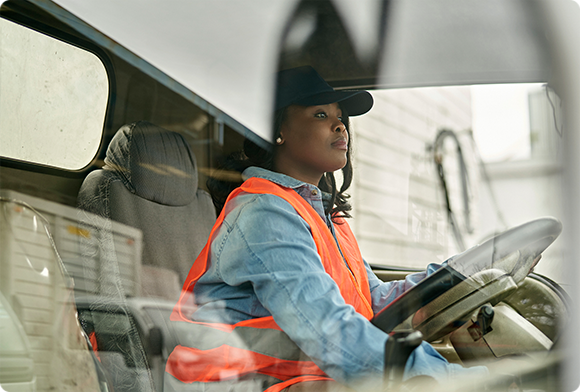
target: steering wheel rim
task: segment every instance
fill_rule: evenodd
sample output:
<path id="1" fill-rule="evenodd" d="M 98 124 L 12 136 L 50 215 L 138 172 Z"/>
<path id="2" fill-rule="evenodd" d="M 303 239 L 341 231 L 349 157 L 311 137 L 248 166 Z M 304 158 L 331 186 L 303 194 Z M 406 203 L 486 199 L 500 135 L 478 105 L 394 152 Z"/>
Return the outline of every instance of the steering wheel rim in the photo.
<path id="1" fill-rule="evenodd" d="M 387 333 L 391 333 L 395 328 L 419 310 L 452 288 L 465 281 L 473 274 L 486 268 L 491 268 L 505 260 L 511 255 L 519 251 L 521 255 L 517 259 L 516 265 L 500 265 L 506 271 L 506 275 L 511 275 L 518 284 L 526 277 L 532 267 L 532 263 L 561 233 L 562 225 L 556 218 L 546 217 L 533 220 L 508 230 L 489 239 L 448 260 L 447 264 L 400 296 L 373 317 L 372 324 Z M 472 312 L 476 307 L 465 312 Z"/>

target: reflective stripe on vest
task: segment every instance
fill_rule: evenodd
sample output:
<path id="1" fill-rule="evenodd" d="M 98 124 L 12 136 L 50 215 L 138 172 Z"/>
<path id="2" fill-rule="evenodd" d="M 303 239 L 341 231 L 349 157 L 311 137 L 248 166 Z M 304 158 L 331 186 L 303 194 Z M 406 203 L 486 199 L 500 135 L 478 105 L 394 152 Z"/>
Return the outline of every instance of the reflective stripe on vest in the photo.
<path id="1" fill-rule="evenodd" d="M 325 270 L 337 284 L 346 303 L 352 305 L 358 313 L 369 319 L 373 316 L 367 272 L 353 234 L 345 221 L 340 218 L 335 227 L 335 233 L 340 247 L 325 222 L 313 208 L 294 190 L 280 186 L 268 180 L 257 178 L 250 178 L 230 194 L 211 232 L 209 240 L 193 265 L 185 282 L 181 296 L 172 313 L 171 320 L 185 322 L 177 328 L 182 332 L 180 341 L 188 346 L 178 345 L 168 359 L 166 371 L 183 382 L 213 382 L 256 374 L 262 374 L 274 377 L 282 381 L 266 390 L 270 392 L 279 391 L 295 383 L 308 380 L 329 379 L 295 344 L 280 328 L 271 316 L 247 320 L 234 324 L 194 322 L 186 311 L 188 305 L 193 304 L 193 290 L 196 283 L 207 270 L 210 254 L 211 244 L 224 220 L 227 202 L 241 193 L 272 194 L 285 199 L 308 224 Z"/>

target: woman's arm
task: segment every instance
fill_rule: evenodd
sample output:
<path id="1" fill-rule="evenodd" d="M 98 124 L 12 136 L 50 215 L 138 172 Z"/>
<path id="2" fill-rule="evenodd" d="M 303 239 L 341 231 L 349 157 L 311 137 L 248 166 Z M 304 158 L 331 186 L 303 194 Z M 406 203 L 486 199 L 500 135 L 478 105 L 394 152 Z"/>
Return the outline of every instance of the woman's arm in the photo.
<path id="1" fill-rule="evenodd" d="M 395 299 L 408 290 L 413 287 L 426 277 L 438 270 L 442 266 L 439 264 L 430 263 L 424 271 L 407 275 L 405 279 L 386 282 L 381 281 L 372 270 L 369 264 L 364 261 L 367 272 L 371 294 L 372 304 L 373 310 L 375 314 L 381 310 Z"/>

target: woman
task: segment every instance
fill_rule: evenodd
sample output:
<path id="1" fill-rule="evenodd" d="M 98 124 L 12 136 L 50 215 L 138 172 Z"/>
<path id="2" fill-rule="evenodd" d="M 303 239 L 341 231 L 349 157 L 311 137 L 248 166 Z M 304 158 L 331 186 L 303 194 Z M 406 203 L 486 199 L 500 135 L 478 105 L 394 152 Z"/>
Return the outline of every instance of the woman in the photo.
<path id="1" fill-rule="evenodd" d="M 217 182 L 210 187 L 217 207 L 222 210 L 206 247 L 192 267 L 181 298 L 172 316 L 189 334 L 171 355 L 167 363 L 168 381 L 177 390 L 252 390 L 256 391 L 362 389 L 367 390 L 380 387 L 384 364 L 384 347 L 388 336 L 368 322 L 375 313 L 438 267 L 431 264 L 424 273 L 411 275 L 404 281 L 382 283 L 363 260 L 353 235 L 344 219 L 350 210 L 345 193 L 352 179 L 348 116 L 365 114 L 373 105 L 372 95 L 365 91 L 335 91 L 309 66 L 279 72 L 273 152 L 266 152 L 249 142 L 245 143 L 245 154 L 228 165 L 243 171 L 244 184 L 234 190 L 226 184 Z M 422 376 L 445 381 L 453 372 L 486 373 L 482 368 L 465 369 L 448 363 L 429 345 L 424 343 L 410 356 L 405 372 L 406 379 Z M 337 191 L 333 173 L 342 169 L 344 181 Z M 185 305 L 194 305 L 198 308 L 191 314 L 185 311 Z"/>

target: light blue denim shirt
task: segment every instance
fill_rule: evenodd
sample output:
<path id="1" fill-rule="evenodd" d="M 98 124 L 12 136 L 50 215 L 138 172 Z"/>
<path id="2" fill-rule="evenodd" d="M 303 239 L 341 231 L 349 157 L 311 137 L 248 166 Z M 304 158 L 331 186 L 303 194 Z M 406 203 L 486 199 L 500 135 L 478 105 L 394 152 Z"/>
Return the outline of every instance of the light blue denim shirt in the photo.
<path id="1" fill-rule="evenodd" d="M 308 225 L 288 202 L 274 195 L 242 193 L 228 204 L 224 223 L 212 243 L 209 267 L 195 287 L 195 299 L 199 308 L 193 316 L 196 321 L 218 322 L 232 324 L 243 320 L 271 315 L 284 332 L 323 370 L 334 379 L 347 385 L 356 386 L 363 380 L 381 379 L 384 368 L 384 348 L 387 336 L 344 302 L 337 285 L 324 269 Z M 442 382 L 455 373 L 486 373 L 486 368 L 463 369 L 460 365 L 450 364 L 427 343 L 423 343 L 410 357 L 405 372 L 405 378 L 421 375 L 431 376 Z M 438 265 L 429 265 L 425 272 L 410 275 L 404 280 L 385 283 L 380 281 L 365 262 L 371 293 L 373 309 L 375 313 L 438 268 Z M 296 191 L 332 226 L 324 212 L 323 195 L 318 188 L 282 174 L 251 166 L 243 172 L 244 178 L 260 177 Z"/>

